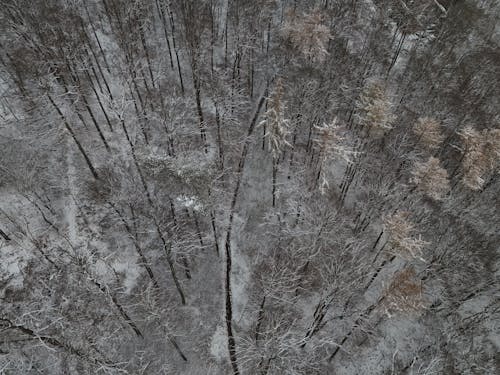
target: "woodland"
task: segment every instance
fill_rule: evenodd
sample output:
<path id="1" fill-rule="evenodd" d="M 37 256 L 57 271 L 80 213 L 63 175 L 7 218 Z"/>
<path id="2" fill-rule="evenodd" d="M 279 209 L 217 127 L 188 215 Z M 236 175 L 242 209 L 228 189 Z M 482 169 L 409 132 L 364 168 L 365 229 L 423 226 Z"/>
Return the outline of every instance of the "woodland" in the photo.
<path id="1" fill-rule="evenodd" d="M 500 374 L 500 179 L 500 2 L 491 0 L 0 0 L 0 374 L 17 374 L 358 375 Z"/>

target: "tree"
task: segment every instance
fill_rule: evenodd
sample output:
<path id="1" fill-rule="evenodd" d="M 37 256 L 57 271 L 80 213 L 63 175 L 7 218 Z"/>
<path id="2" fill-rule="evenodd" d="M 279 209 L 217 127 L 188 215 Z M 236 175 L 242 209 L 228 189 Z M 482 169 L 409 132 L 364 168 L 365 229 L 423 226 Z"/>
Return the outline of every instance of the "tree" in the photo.
<path id="1" fill-rule="evenodd" d="M 352 146 L 348 143 L 348 139 L 345 135 L 345 129 L 337 125 L 337 121 L 335 118 L 331 123 L 325 124 L 322 126 L 316 126 L 317 137 L 315 141 L 319 149 L 319 169 L 318 173 L 319 187 L 321 193 L 325 194 L 326 190 L 329 186 L 327 175 L 327 171 L 330 164 L 335 162 L 339 159 L 345 161 L 348 165 L 352 164 L 354 160 L 359 154 L 359 152 L 355 151 Z"/>
<path id="2" fill-rule="evenodd" d="M 442 200 L 449 191 L 450 189 L 447 171 L 441 167 L 439 159 L 431 157 L 426 162 L 416 162 L 412 171 L 412 177 L 411 181 L 416 184 L 417 188 L 426 195 L 435 200 Z"/>
<path id="3" fill-rule="evenodd" d="M 415 259 L 424 261 L 423 254 L 424 249 L 428 243 L 422 240 L 420 236 L 414 236 L 415 229 L 414 224 L 408 220 L 409 212 L 404 212 L 397 212 L 385 218 L 384 223 L 384 230 L 387 234 L 388 238 L 387 244 L 389 253 L 407 260 L 411 260 Z"/>
<path id="4" fill-rule="evenodd" d="M 394 115 L 392 113 L 391 102 L 387 95 L 382 83 L 374 81 L 366 85 L 357 104 L 359 112 L 359 119 L 366 135 L 377 138 L 382 137 L 385 133 L 393 128 Z"/>
<path id="5" fill-rule="evenodd" d="M 375 0 L 371 1 L 287 0 L 117 0 L 53 1 L 0 0 L 0 373 L 103 374 L 314 374 L 497 373 L 496 350 L 491 334 L 498 317 L 495 283 L 498 272 L 499 141 L 500 75 L 497 30 L 499 2 L 464 0 Z"/>
<path id="6" fill-rule="evenodd" d="M 391 316 L 396 313 L 406 313 L 408 314 L 420 312 L 425 306 L 425 300 L 423 296 L 423 289 L 421 283 L 416 278 L 415 271 L 410 268 L 407 268 L 397 273 L 391 281 L 384 293 L 384 298 L 383 305 L 386 312 L 389 316 Z"/>
<path id="7" fill-rule="evenodd" d="M 284 91 L 283 82 L 280 77 L 277 81 L 276 86 L 267 103 L 267 109 L 263 116 L 263 120 L 258 124 L 265 127 L 265 136 L 268 140 L 268 147 L 272 154 L 274 160 L 279 159 L 286 146 L 290 146 L 290 144 L 287 140 L 287 138 L 290 133 L 288 128 L 289 126 L 289 120 L 286 119 L 285 114 L 286 106 L 283 99 Z"/>
<path id="8" fill-rule="evenodd" d="M 301 16 L 294 13 L 293 10 L 288 13 L 287 20 L 282 28 L 282 32 L 285 38 L 290 41 L 293 47 L 308 60 L 315 64 L 320 64 L 324 62 L 328 53 L 328 44 L 332 36 L 329 27 L 323 24 L 323 17 L 320 9 L 314 9 L 311 13 Z"/>
<path id="9" fill-rule="evenodd" d="M 495 170 L 497 164 L 499 159 L 500 151 L 500 129 L 493 129 L 485 130 L 481 133 L 469 126 L 461 130 L 459 134 L 463 141 L 465 146 L 463 164 L 462 164 L 464 171 L 463 183 L 472 190 L 480 190 L 485 183 L 484 176 L 491 171 Z"/>
<path id="10" fill-rule="evenodd" d="M 444 140 L 444 136 L 441 131 L 440 124 L 434 119 L 426 117 L 418 119 L 414 126 L 413 131 L 418 141 L 426 150 L 431 151 L 438 149 Z"/>
<path id="11" fill-rule="evenodd" d="M 276 203 L 276 184 L 278 164 L 280 158 L 284 151 L 285 147 L 290 146 L 290 143 L 286 140 L 290 133 L 288 128 L 289 126 L 289 122 L 285 117 L 285 111 L 286 107 L 283 99 L 284 91 L 282 79 L 280 77 L 276 84 L 275 90 L 273 92 L 267 103 L 267 110 L 263 115 L 263 119 L 258 125 L 264 127 L 265 136 L 268 140 L 268 145 L 272 155 L 273 163 L 272 199 L 273 208 Z"/>

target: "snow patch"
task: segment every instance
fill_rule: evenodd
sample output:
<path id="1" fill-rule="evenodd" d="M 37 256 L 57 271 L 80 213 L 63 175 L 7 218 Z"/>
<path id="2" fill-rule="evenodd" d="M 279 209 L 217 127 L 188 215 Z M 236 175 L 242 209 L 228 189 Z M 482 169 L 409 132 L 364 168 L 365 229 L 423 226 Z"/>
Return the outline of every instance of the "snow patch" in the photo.
<path id="1" fill-rule="evenodd" d="M 198 212 L 203 210 L 203 206 L 199 200 L 196 196 L 187 196 L 183 195 L 178 197 L 177 196 L 176 200 L 180 205 L 186 208 L 191 208 L 195 211 Z"/>
<path id="2" fill-rule="evenodd" d="M 130 293 L 136 285 L 138 279 L 140 275 L 140 271 L 138 266 L 134 260 L 130 259 L 123 259 L 121 260 L 115 260 L 112 265 L 113 268 L 116 272 L 124 275 L 123 284 L 125 289 L 125 293 Z"/>
<path id="3" fill-rule="evenodd" d="M 220 363 L 227 361 L 227 340 L 226 333 L 223 327 L 218 326 L 212 338 L 210 348 L 210 352 L 217 362 Z"/>
<path id="4" fill-rule="evenodd" d="M 23 278 L 22 270 L 26 265 L 26 256 L 25 252 L 15 248 L 8 246 L 2 248 L 2 262 L 0 262 L 0 280 L 8 280 L 8 285 L 17 289 L 22 289 L 24 277 Z"/>

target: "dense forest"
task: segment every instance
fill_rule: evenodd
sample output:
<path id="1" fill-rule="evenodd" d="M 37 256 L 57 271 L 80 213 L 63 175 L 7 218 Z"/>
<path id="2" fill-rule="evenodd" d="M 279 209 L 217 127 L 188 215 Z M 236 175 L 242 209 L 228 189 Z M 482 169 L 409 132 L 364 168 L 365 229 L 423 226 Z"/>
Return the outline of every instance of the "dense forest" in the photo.
<path id="1" fill-rule="evenodd" d="M 500 2 L 489 0 L 0 0 L 0 374 L 165 374 L 210 375 L 498 374 L 500 370 L 500 258 Z"/>

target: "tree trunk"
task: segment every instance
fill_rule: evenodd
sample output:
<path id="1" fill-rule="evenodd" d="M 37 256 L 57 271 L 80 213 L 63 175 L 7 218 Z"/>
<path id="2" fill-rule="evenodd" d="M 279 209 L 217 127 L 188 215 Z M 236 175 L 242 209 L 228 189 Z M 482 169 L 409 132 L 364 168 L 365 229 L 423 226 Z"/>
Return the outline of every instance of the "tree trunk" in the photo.
<path id="1" fill-rule="evenodd" d="M 1 228 L 0 231 L 0 236 L 2 236 L 6 241 L 10 241 L 11 239 Z"/>
<path id="2" fill-rule="evenodd" d="M 277 171 L 278 167 L 277 165 L 277 161 L 275 157 L 273 157 L 272 166 L 272 207 L 275 207 L 276 205 L 276 193 L 277 175 Z"/>
<path id="3" fill-rule="evenodd" d="M 167 30 L 167 26 L 165 14 L 163 7 L 160 5 L 159 0 L 156 0 L 156 5 L 160 18 L 162 22 L 163 29 L 168 51 L 170 64 L 172 69 L 174 68 L 171 50 L 170 43 Z"/>
<path id="4" fill-rule="evenodd" d="M 179 56 L 178 51 L 176 46 L 175 31 L 175 26 L 172 12 L 169 8 L 169 15 L 171 24 L 172 38 L 173 46 L 176 57 L 177 66 L 178 72 L 181 88 L 182 96 L 185 92 L 184 87 L 182 74 Z"/>
<path id="5" fill-rule="evenodd" d="M 131 237 L 135 248 L 138 255 L 141 260 L 142 264 L 146 270 L 156 290 L 159 291 L 159 285 L 146 258 L 141 247 L 140 248 L 139 242 L 137 236 L 137 232 L 133 232 L 129 225 L 121 213 L 112 202 L 108 202 L 109 204 L 119 217 L 127 232 Z"/>
<path id="6" fill-rule="evenodd" d="M 84 158 L 92 174 L 96 180 L 100 178 L 99 177 L 87 154 L 83 148 L 69 124 L 63 114 L 58 107 L 51 97 L 49 93 L 46 94 L 51 104 L 52 104 L 63 121 L 66 129 L 70 134 L 72 138 L 77 146 L 80 152 Z"/>

